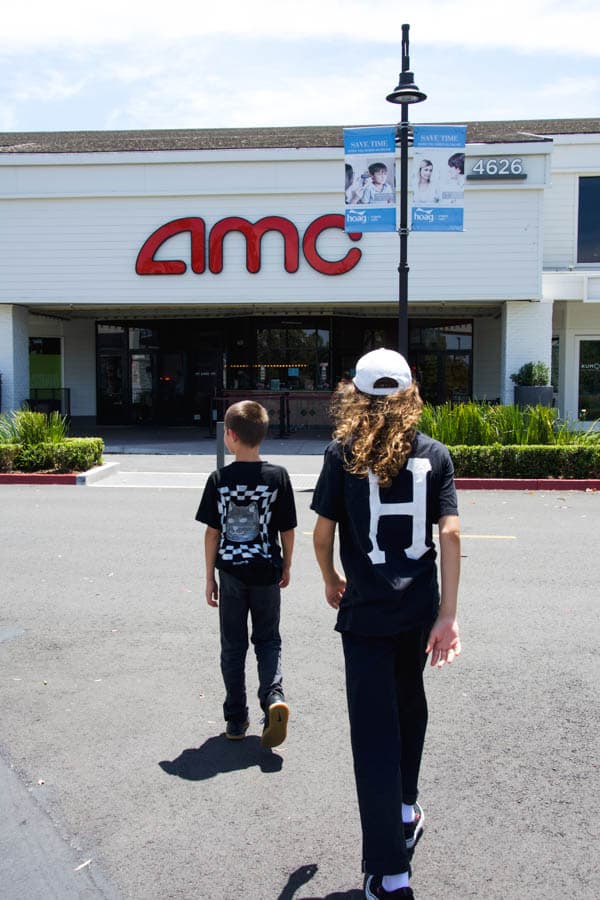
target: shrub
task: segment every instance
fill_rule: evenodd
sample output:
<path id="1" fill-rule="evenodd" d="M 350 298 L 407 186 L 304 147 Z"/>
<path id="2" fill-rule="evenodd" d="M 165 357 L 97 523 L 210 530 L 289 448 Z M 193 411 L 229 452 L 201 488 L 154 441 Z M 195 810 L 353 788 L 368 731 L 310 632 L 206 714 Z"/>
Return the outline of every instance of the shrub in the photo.
<path id="1" fill-rule="evenodd" d="M 101 438 L 68 438 L 60 442 L 45 442 L 27 446 L 4 443 L 0 444 L 0 471 L 9 472 L 14 470 L 26 472 L 47 471 L 69 472 L 74 471 L 85 471 L 101 463 L 104 444 Z"/>
<path id="2" fill-rule="evenodd" d="M 101 438 L 70 438 L 57 445 L 55 453 L 55 464 L 59 471 L 84 471 L 102 463 L 102 456 L 104 444 Z"/>
<path id="3" fill-rule="evenodd" d="M 29 472 L 53 470 L 55 467 L 55 457 L 57 444 L 52 443 L 39 443 L 28 445 L 19 445 L 18 449 L 13 462 L 14 469 L 25 472 Z"/>
<path id="4" fill-rule="evenodd" d="M 13 468 L 15 457 L 19 449 L 18 444 L 4 443 L 0 443 L 0 472 L 10 472 Z"/>
<path id="5" fill-rule="evenodd" d="M 523 386 L 545 386 L 550 384 L 550 372 L 546 363 L 540 361 L 536 362 L 530 362 L 523 364 L 516 373 L 511 374 L 511 379 L 515 384 Z"/>
<path id="6" fill-rule="evenodd" d="M 539 444 L 595 443 L 600 441 L 600 432 L 593 431 L 593 426 L 586 432 L 573 431 L 566 423 L 558 424 L 557 410 L 544 406 L 530 406 L 523 409 L 513 405 L 495 405 L 484 403 L 469 402 L 455 406 L 449 403 L 438 406 L 424 405 L 420 426 L 423 432 L 449 446 L 461 445 L 482 446 L 494 444 L 511 445 Z"/>
<path id="7" fill-rule="evenodd" d="M 55 411 L 48 415 L 38 412 L 34 412 L 28 409 L 24 409 L 0 416 L 0 441 L 15 443 L 28 447 L 44 443 L 56 443 L 65 439 L 68 431 L 67 419 Z"/>
<path id="8" fill-rule="evenodd" d="M 591 444 L 505 446 L 498 444 L 487 446 L 453 446 L 449 448 L 454 464 L 456 477 L 467 477 L 542 478 L 546 477 L 565 478 L 600 478 L 600 444 Z"/>

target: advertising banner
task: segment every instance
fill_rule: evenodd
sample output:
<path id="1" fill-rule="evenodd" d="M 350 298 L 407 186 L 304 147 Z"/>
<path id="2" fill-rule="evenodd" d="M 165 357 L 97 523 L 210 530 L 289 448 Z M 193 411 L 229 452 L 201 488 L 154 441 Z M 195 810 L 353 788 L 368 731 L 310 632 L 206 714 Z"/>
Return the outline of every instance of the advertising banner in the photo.
<path id="1" fill-rule="evenodd" d="M 395 144 L 396 126 L 344 129 L 345 173 L 345 232 L 384 232 L 396 230 Z"/>
<path id="2" fill-rule="evenodd" d="M 464 166 L 465 160 L 466 126 L 414 125 L 411 225 L 412 231 L 464 231 Z"/>

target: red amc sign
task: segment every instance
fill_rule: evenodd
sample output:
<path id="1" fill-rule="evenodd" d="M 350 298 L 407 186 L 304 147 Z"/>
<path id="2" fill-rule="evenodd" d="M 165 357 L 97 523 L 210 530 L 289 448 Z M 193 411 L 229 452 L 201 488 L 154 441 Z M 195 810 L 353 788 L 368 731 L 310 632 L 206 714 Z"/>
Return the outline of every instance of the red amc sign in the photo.
<path id="1" fill-rule="evenodd" d="M 268 231 L 276 231 L 282 235 L 284 251 L 284 268 L 287 273 L 296 273 L 299 267 L 300 238 L 297 228 L 290 220 L 279 216 L 267 216 L 253 223 L 244 218 L 232 216 L 222 219 L 213 226 L 208 237 L 208 268 L 211 273 L 217 274 L 223 271 L 223 248 L 225 236 L 231 232 L 240 232 L 246 239 L 246 268 L 249 273 L 258 273 L 261 267 L 261 239 Z M 155 260 L 155 254 L 168 239 L 178 234 L 189 233 L 191 245 L 190 258 L 191 268 L 194 273 L 201 274 L 206 271 L 206 226 L 204 220 L 198 217 L 189 217 L 173 220 L 158 228 L 144 243 L 137 257 L 135 270 L 138 275 L 180 275 L 186 272 L 187 266 L 183 260 Z M 324 275 L 339 275 L 347 273 L 357 265 L 363 253 L 357 248 L 351 248 L 341 259 L 332 261 L 323 258 L 318 252 L 317 243 L 319 236 L 328 229 L 336 228 L 344 231 L 344 215 L 326 214 L 309 223 L 302 239 L 302 251 L 305 259 L 313 269 Z M 362 233 L 352 233 L 347 235 L 351 241 L 359 241 Z"/>

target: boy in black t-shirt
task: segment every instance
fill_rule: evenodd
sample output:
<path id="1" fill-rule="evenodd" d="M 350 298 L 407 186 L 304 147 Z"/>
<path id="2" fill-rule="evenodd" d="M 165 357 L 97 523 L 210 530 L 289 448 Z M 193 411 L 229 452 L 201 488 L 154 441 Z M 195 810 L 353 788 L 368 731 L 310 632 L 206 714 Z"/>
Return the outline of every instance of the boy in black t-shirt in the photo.
<path id="1" fill-rule="evenodd" d="M 265 718 L 261 744 L 266 747 L 275 747 L 286 739 L 289 710 L 282 690 L 280 621 L 280 588 L 289 585 L 296 516 L 293 493 L 287 470 L 259 459 L 259 448 L 268 431 L 268 415 L 263 406 L 253 401 L 242 401 L 228 408 L 225 417 L 225 445 L 236 461 L 212 473 L 206 484 L 196 518 L 205 524 L 206 599 L 209 606 L 219 607 L 221 646 L 221 668 L 226 690 L 224 709 L 227 739 L 236 740 L 244 738 L 249 725 L 245 678 L 245 661 L 248 648 L 248 613 L 252 622 L 252 641 L 256 654 L 259 682 L 258 696 Z M 219 570 L 220 591 L 215 578 L 215 568 Z"/>
<path id="2" fill-rule="evenodd" d="M 428 652 L 432 652 L 431 664 L 441 667 L 461 653 L 456 611 L 460 561 L 460 535 L 452 462 L 446 447 L 415 430 L 423 405 L 406 360 L 397 352 L 380 348 L 365 355 L 357 364 L 353 383 L 339 385 L 333 400 L 334 440 L 328 447 L 311 506 L 319 515 L 314 533 L 315 552 L 324 579 L 327 602 L 338 611 L 336 629 L 341 632 L 345 659 L 347 695 L 354 766 L 363 838 L 363 869 L 366 873 L 365 894 L 367 900 L 413 898 L 409 883 L 410 859 L 423 830 L 424 813 L 417 801 L 419 771 L 427 721 L 427 708 L 422 675 Z M 441 555 L 441 602 L 439 593 L 432 525 L 438 523 Z M 345 578 L 334 569 L 333 552 L 336 524 L 339 528 L 340 552 Z"/>

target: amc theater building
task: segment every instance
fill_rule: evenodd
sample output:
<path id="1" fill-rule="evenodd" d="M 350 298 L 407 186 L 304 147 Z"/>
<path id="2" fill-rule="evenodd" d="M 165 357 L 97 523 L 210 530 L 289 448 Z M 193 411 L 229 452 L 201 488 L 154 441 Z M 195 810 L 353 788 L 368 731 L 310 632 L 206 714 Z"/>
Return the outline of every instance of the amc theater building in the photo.
<path id="1" fill-rule="evenodd" d="M 288 398 L 292 429 L 324 424 L 331 390 L 361 354 L 377 346 L 397 346 L 398 234 L 346 234 L 343 229 L 343 129 L 318 127 L 233 130 L 0 134 L 0 369 L 3 413 L 29 401 L 59 405 L 79 428 L 128 424 L 209 425 L 216 398 L 258 397 L 276 417 L 282 395 Z M 574 420 L 600 417 L 600 120 L 469 123 L 465 175 L 465 232 L 444 234 L 412 233 L 409 238 L 409 359 L 427 401 L 479 399 L 512 403 L 511 373 L 526 361 L 544 360 L 550 365 L 560 414 Z"/>

